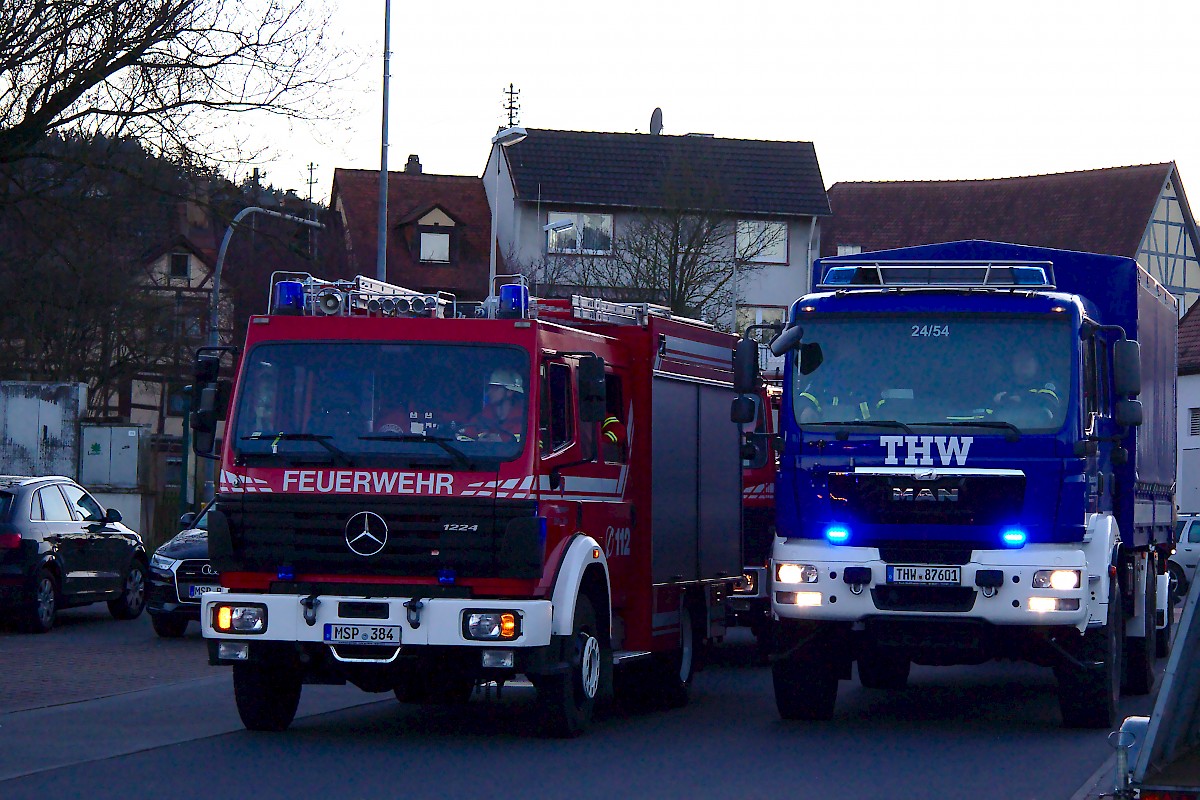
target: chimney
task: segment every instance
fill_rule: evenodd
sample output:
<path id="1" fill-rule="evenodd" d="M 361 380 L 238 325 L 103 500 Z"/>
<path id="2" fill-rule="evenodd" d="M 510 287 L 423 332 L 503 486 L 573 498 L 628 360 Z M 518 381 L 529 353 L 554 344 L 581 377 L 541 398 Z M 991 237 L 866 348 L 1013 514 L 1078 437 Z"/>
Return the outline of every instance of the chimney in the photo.
<path id="1" fill-rule="evenodd" d="M 417 154 L 410 154 L 404 169 L 404 172 L 410 174 L 422 174 L 422 167 Z"/>

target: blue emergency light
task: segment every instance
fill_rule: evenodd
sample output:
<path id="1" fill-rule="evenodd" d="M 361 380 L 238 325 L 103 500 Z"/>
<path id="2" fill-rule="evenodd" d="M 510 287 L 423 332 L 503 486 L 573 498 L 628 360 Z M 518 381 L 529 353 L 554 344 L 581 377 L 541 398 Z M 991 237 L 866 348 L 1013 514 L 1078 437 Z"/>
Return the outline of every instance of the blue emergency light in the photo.
<path id="1" fill-rule="evenodd" d="M 848 541 L 850 534 L 849 530 L 845 526 L 837 525 L 832 525 L 825 531 L 825 535 L 828 541 L 832 544 L 842 544 Z"/>
<path id="2" fill-rule="evenodd" d="M 529 299 L 528 288 L 522 284 L 505 284 L 500 287 L 497 317 L 504 319 L 522 319 L 528 316 Z"/>
<path id="3" fill-rule="evenodd" d="M 302 315 L 306 302 L 304 283 L 297 281 L 280 281 L 275 284 L 274 313 L 281 315 Z"/>
<path id="4" fill-rule="evenodd" d="M 1027 534 L 1022 530 L 1013 528 L 1003 531 L 1001 535 L 1002 540 L 1006 546 L 1013 548 L 1018 548 L 1023 547 L 1027 540 Z"/>

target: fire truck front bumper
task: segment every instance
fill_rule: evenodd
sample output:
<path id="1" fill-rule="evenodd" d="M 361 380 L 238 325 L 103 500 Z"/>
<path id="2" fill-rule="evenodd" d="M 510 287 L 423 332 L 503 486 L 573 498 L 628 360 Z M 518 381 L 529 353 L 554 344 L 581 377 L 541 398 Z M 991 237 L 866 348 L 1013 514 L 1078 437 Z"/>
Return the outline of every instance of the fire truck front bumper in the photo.
<path id="1" fill-rule="evenodd" d="M 548 647 L 551 643 L 552 602 L 543 600 L 507 600 L 455 598 L 371 598 L 329 595 L 311 596 L 239 593 L 209 593 L 203 597 L 201 619 L 204 637 L 210 640 L 210 662 L 225 665 L 249 659 L 253 649 L 288 644 L 327 648 L 336 661 L 351 663 L 387 663 L 415 652 L 437 648 L 478 648 L 486 666 L 489 653 L 495 653 L 497 667 L 511 666 L 523 660 L 511 654 Z"/>
<path id="2" fill-rule="evenodd" d="M 1087 627 L 1099 576 L 1090 574 L 1083 549 L 1069 546 L 1032 546 L 1019 550 L 975 550 L 966 564 L 890 563 L 883 560 L 877 547 L 831 546 L 822 542 L 790 539 L 776 542 L 770 567 L 772 613 L 779 619 L 848 622 L 890 616 L 915 616 L 976 619 L 999 625 Z"/>

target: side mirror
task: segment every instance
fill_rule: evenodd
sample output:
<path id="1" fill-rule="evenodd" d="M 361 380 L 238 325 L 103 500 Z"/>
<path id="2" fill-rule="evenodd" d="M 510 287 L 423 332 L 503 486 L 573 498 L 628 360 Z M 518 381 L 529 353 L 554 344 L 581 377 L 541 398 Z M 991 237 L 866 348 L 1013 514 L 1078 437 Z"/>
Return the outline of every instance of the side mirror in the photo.
<path id="1" fill-rule="evenodd" d="M 122 522 L 122 515 L 120 511 L 114 508 L 107 508 L 102 521 L 107 524 Z"/>
<path id="2" fill-rule="evenodd" d="M 731 422 L 742 425 L 754 423 L 757 415 L 757 409 L 753 397 L 744 394 L 738 396 L 732 401 L 731 408 Z"/>
<path id="3" fill-rule="evenodd" d="M 187 512 L 179 517 L 179 525 L 181 530 L 189 529 L 193 527 L 197 516 L 195 512 Z"/>
<path id="4" fill-rule="evenodd" d="M 606 415 L 606 388 L 603 358 L 595 355 L 585 355 L 580 358 L 576 374 L 579 400 L 579 417 L 581 422 L 592 423 L 602 422 Z"/>
<path id="5" fill-rule="evenodd" d="M 1128 399 L 1118 401 L 1115 405 L 1115 418 L 1118 425 L 1124 427 L 1133 427 L 1140 426 L 1143 421 L 1143 411 L 1141 401 Z"/>
<path id="6" fill-rule="evenodd" d="M 748 338 L 743 338 L 737 342 L 733 352 L 733 377 L 734 391 L 739 394 L 747 394 L 757 391 L 760 382 L 759 367 L 759 347 L 758 343 Z"/>
<path id="7" fill-rule="evenodd" d="M 823 352 L 819 343 L 814 342 L 810 342 L 800 345 L 798 370 L 801 374 L 808 375 L 815 371 L 823 362 Z"/>
<path id="8" fill-rule="evenodd" d="M 773 355 L 780 356 L 793 349 L 803 336 L 803 330 L 801 326 L 797 325 L 793 325 L 785 330 L 771 341 L 769 346 Z"/>
<path id="9" fill-rule="evenodd" d="M 1123 339 L 1113 344 L 1113 380 L 1116 393 L 1121 396 L 1136 395 L 1140 394 L 1141 387 L 1140 345 L 1137 341 Z"/>
<path id="10" fill-rule="evenodd" d="M 768 434 L 751 433 L 746 435 L 745 440 L 741 447 L 741 455 L 745 468 L 758 469 L 766 465 L 771 451 Z"/>

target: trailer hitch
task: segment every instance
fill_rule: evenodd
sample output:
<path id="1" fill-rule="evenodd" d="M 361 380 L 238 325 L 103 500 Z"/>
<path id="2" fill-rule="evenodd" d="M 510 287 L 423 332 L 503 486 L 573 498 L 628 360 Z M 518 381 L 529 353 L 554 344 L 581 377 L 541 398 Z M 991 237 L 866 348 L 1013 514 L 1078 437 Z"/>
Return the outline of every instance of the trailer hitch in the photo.
<path id="1" fill-rule="evenodd" d="M 309 627 L 314 626 L 316 622 L 316 608 L 322 603 L 316 594 L 300 599 L 300 603 L 303 608 L 303 619 Z"/>
<path id="2" fill-rule="evenodd" d="M 421 623 L 420 619 L 421 611 L 425 605 L 420 598 L 414 597 L 403 604 L 407 612 L 407 620 L 409 624 L 414 630 L 419 629 Z"/>

